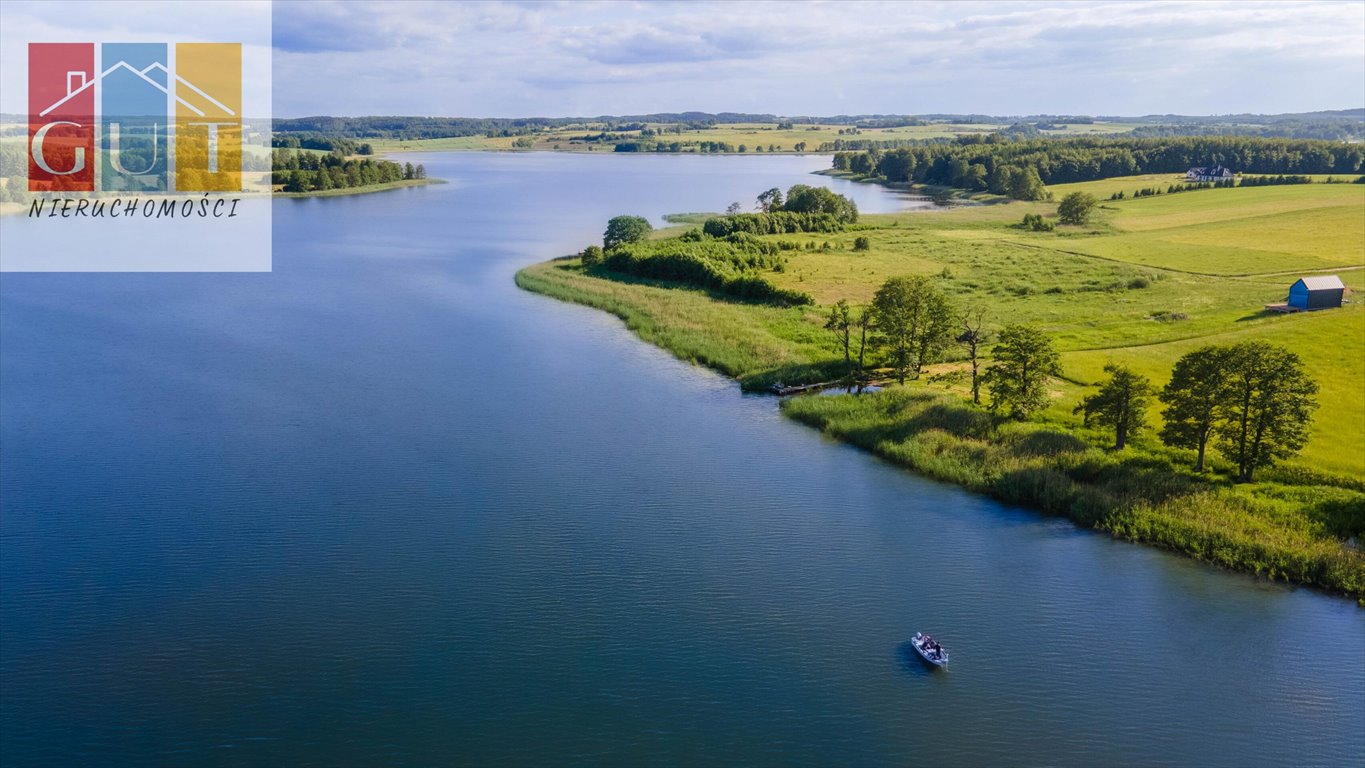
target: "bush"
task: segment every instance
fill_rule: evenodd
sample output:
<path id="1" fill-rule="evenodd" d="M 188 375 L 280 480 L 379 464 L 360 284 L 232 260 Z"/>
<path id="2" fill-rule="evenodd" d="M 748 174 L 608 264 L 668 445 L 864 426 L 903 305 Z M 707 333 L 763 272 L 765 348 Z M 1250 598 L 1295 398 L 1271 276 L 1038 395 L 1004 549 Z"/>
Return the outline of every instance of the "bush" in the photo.
<path id="1" fill-rule="evenodd" d="M 833 215 L 822 213 L 796 213 L 785 211 L 766 213 L 754 213 L 738 214 L 708 219 L 703 226 L 703 232 L 712 237 L 723 238 L 735 233 L 741 232 L 753 235 L 788 234 L 806 232 L 817 232 L 828 233 L 841 231 L 844 227 Z"/>
<path id="2" fill-rule="evenodd" d="M 1070 193 L 1064 197 L 1058 207 L 1058 215 L 1060 223 L 1079 226 L 1088 223 L 1090 217 L 1096 204 L 1095 196 L 1080 191 Z"/>
<path id="3" fill-rule="evenodd" d="M 590 245 L 584 249 L 581 255 L 582 264 L 586 267 L 590 267 L 599 264 L 603 261 L 604 252 L 601 247 L 594 245 Z"/>
<path id="4" fill-rule="evenodd" d="M 856 204 L 848 198 L 823 187 L 813 187 L 798 183 L 788 190 L 783 210 L 789 212 L 831 215 L 841 223 L 852 223 L 857 221 L 858 211 Z"/>
<path id="5" fill-rule="evenodd" d="M 612 271 L 647 278 L 677 282 L 718 292 L 741 300 L 784 306 L 812 304 L 814 299 L 804 293 L 778 288 L 756 273 L 763 270 L 779 271 L 784 267 L 786 259 L 775 244 L 756 240 L 751 235 L 737 234 L 730 240 L 710 239 L 698 242 L 669 240 L 621 245 L 606 252 L 604 264 Z"/>
<path id="6" fill-rule="evenodd" d="M 1053 223 L 1047 220 L 1041 214 L 1026 214 L 1019 226 L 1024 229 L 1032 231 L 1043 232 L 1053 231 L 1055 227 Z"/>
<path id="7" fill-rule="evenodd" d="M 854 251 L 866 251 L 870 249 L 870 241 L 868 237 L 863 236 L 855 237 L 853 248 Z"/>
<path id="8" fill-rule="evenodd" d="M 603 247 L 609 250 L 617 245 L 642 241 L 646 239 L 652 231 L 652 226 L 645 218 L 637 216 L 616 216 L 609 221 L 603 239 Z"/>

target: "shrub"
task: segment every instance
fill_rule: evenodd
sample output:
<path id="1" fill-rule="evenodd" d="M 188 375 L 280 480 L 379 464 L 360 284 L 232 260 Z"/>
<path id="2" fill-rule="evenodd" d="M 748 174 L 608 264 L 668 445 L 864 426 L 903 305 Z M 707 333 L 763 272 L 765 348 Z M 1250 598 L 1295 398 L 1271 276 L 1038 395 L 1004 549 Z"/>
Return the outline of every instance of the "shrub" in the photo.
<path id="1" fill-rule="evenodd" d="M 704 233 L 713 237 L 722 238 L 740 232 L 755 235 L 786 234 L 805 232 L 821 232 L 826 233 L 842 231 L 843 225 L 833 215 L 824 213 L 798 213 L 786 211 L 777 211 L 768 213 L 749 213 L 710 218 L 703 225 Z"/>
<path id="2" fill-rule="evenodd" d="M 642 241 L 647 238 L 653 228 L 645 218 L 637 216 L 616 216 L 609 221 L 603 239 L 603 247 L 609 250 L 617 245 Z"/>
<path id="3" fill-rule="evenodd" d="M 864 236 L 855 237 L 853 248 L 854 251 L 866 251 L 870 249 L 870 241 L 868 237 Z"/>
<path id="4" fill-rule="evenodd" d="M 696 242 L 669 240 L 621 245 L 606 252 L 604 264 L 612 271 L 647 278 L 677 282 L 718 292 L 741 300 L 785 306 L 812 304 L 814 299 L 804 293 L 778 288 L 756 273 L 765 270 L 777 271 L 785 266 L 785 258 L 775 244 L 754 239 L 748 235 L 740 235 L 731 240 L 708 239 Z"/>
<path id="5" fill-rule="evenodd" d="M 1087 193 L 1078 191 L 1070 193 L 1063 198 L 1058 207 L 1058 215 L 1060 223 L 1072 225 L 1084 225 L 1088 222 L 1096 203 L 1095 197 Z"/>
<path id="6" fill-rule="evenodd" d="M 581 254 L 582 264 L 586 267 L 590 267 L 599 264 L 603 261 L 604 252 L 601 247 L 594 245 L 590 245 L 583 250 Z"/>

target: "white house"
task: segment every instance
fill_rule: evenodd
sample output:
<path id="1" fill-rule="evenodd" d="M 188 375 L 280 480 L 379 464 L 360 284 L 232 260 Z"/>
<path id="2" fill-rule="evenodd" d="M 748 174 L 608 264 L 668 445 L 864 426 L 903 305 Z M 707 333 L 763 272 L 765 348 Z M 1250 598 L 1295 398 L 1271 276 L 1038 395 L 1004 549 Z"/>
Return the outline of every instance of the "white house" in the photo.
<path id="1" fill-rule="evenodd" d="M 1198 167 L 1192 168 L 1187 171 L 1186 177 L 1188 181 L 1205 182 L 1212 182 L 1228 180 L 1235 177 L 1232 171 L 1220 165 L 1216 165 L 1211 167 Z"/>

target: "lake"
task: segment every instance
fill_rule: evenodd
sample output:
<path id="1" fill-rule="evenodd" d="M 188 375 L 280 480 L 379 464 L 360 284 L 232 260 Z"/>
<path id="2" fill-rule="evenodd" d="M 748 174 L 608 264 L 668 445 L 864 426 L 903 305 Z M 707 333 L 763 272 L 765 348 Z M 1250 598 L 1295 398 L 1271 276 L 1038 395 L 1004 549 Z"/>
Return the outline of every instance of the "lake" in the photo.
<path id="1" fill-rule="evenodd" d="M 1093 533 L 912 475 L 778 416 L 775 398 L 741 394 L 736 384 L 638 341 L 612 316 L 517 290 L 516 269 L 590 245 L 612 215 L 717 210 L 774 186 L 817 182 L 855 196 L 864 213 L 899 209 L 904 203 L 883 189 L 807 175 L 828 158 L 454 154 L 406 156 L 451 183 L 354 197 L 276 201 L 273 274 L 6 274 L 0 277 L 0 761 L 5 765 L 1070 765 L 1360 764 L 1365 757 L 1365 613 L 1350 600 L 1259 581 Z M 953 670 L 935 674 L 911 655 L 906 642 L 918 629 L 935 634 L 952 653 Z"/>

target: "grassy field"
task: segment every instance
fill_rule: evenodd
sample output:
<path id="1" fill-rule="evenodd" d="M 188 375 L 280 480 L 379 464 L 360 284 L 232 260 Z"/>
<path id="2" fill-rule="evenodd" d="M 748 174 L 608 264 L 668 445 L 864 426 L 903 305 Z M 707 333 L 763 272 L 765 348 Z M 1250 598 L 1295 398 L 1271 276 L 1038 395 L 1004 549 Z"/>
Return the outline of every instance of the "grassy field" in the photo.
<path id="1" fill-rule="evenodd" d="M 434 139 L 414 140 L 372 139 L 360 139 L 361 142 L 371 144 L 375 154 L 410 151 L 430 152 L 435 151 L 467 151 L 512 149 L 512 138 L 487 138 L 483 136 L 465 136 Z"/>
<path id="2" fill-rule="evenodd" d="M 824 322 L 829 305 L 843 298 L 862 305 L 890 275 L 933 274 L 960 305 L 985 306 L 990 326 L 1026 322 L 1045 328 L 1062 352 L 1064 377 L 1053 386 L 1054 403 L 1033 425 L 992 427 L 989 436 L 952 431 L 983 414 L 964 402 L 965 385 L 916 382 L 874 396 L 801 398 L 788 401 L 788 414 L 927 474 L 1047 511 L 1068 514 L 1078 522 L 1238 568 L 1365 596 L 1365 559 L 1332 533 L 1365 529 L 1365 301 L 1365 185 L 1309 185 L 1203 190 L 1105 203 L 1090 225 L 1034 234 L 1014 226 L 1026 212 L 1053 214 L 1056 203 L 999 203 L 865 217 L 842 233 L 770 236 L 802 245 L 768 281 L 812 295 L 816 306 L 783 308 L 745 304 L 674 285 L 622 278 L 598 267 L 586 271 L 573 259 L 536 264 L 517 275 L 522 287 L 613 312 L 643 338 L 694 362 L 717 368 L 754 390 L 770 384 L 831 380 L 841 368 Z M 1130 365 L 1162 387 L 1176 358 L 1201 345 L 1261 339 L 1295 350 L 1321 389 L 1310 442 L 1302 453 L 1250 485 L 1235 485 L 1220 459 L 1211 475 L 1197 477 L 1185 469 L 1190 456 L 1161 446 L 1149 428 L 1121 458 L 1103 449 L 1107 436 L 1084 429 L 1071 411 L 1110 360 Z M 1340 275 L 1353 292 L 1342 309 L 1291 315 L 1264 312 L 1262 305 L 1282 300 L 1298 274 L 1324 270 Z M 1134 177 L 1053 188 L 1054 200 L 1072 190 L 1132 189 L 1154 180 Z M 1011 446 L 1031 441 L 1072 446 L 1040 457 L 1020 457 Z M 949 359 L 928 371 L 938 375 L 964 366 Z M 869 250 L 853 251 L 856 237 L 869 238 Z M 1015 468 L 1012 474 L 991 470 L 992 463 Z"/>
<path id="3" fill-rule="evenodd" d="M 947 138 L 962 135 L 983 134 L 1002 129 L 1005 125 L 939 123 L 891 128 L 860 129 L 855 133 L 839 134 L 849 126 L 827 125 L 797 125 L 789 129 L 780 129 L 776 123 L 722 123 L 710 128 L 673 133 L 667 124 L 651 124 L 651 128 L 664 131 L 657 139 L 668 142 L 676 141 L 684 144 L 700 142 L 724 142 L 737 147 L 742 144 L 752 153 L 761 146 L 766 153 L 773 147 L 779 152 L 792 153 L 798 143 L 806 144 L 805 152 L 815 152 L 822 143 L 841 139 L 882 141 L 909 139 Z M 369 141 L 377 152 L 502 150 L 529 149 L 544 151 L 612 151 L 614 142 L 598 143 L 583 142 L 575 139 L 607 130 L 604 124 L 588 123 L 531 134 L 531 147 L 516 147 L 514 137 L 493 137 L 477 136 L 406 141 L 377 139 Z M 1060 130 L 1044 131 L 1046 135 L 1062 137 L 1122 133 L 1133 130 L 1130 123 L 1100 123 L 1067 126 Z M 639 139 L 640 131 L 612 131 L 626 141 Z"/>
<path id="4" fill-rule="evenodd" d="M 783 309 L 724 302 L 697 291 L 603 279 L 562 261 L 530 268 L 522 278 L 621 315 L 645 337 L 691 360 L 711 365 L 757 389 L 779 378 L 791 384 L 797 370 L 826 371 L 834 350 L 822 327 L 827 306 L 840 299 L 864 304 L 887 276 L 909 274 L 935 275 L 960 304 L 985 306 L 993 323 L 1021 322 L 1039 325 L 1053 337 L 1069 367 L 1050 417 L 1062 418 L 1109 359 L 1134 363 L 1161 385 L 1176 357 L 1202 344 L 1256 338 L 1283 343 L 1298 352 L 1323 388 L 1315 436 L 1296 463 L 1327 472 L 1365 477 L 1365 328 L 1365 302 L 1351 301 L 1340 310 L 1294 315 L 1264 313 L 1262 305 L 1282 301 L 1300 272 L 1329 270 L 1356 292 L 1365 291 L 1365 185 L 1307 185 L 1206 190 L 1105 203 L 1090 226 L 1047 233 L 1024 232 L 1013 225 L 1027 212 L 1051 213 L 1054 203 L 1013 203 L 864 217 L 845 233 L 782 235 L 780 239 L 815 244 L 816 250 L 791 250 L 785 270 L 767 277 L 776 285 L 809 293 L 818 306 Z M 1053 187 L 1054 198 L 1097 183 Z M 871 247 L 862 253 L 851 250 L 855 237 L 868 237 Z"/>

